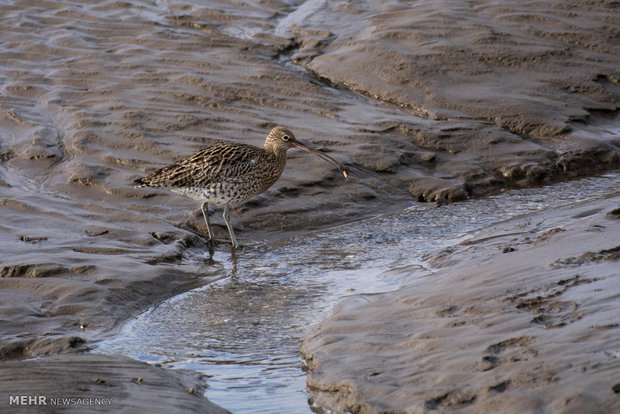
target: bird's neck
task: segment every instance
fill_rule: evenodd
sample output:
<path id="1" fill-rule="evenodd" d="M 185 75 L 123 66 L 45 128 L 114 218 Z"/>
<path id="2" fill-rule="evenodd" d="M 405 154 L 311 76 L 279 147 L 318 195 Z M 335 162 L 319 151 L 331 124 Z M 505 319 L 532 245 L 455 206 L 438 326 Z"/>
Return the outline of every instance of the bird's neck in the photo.
<path id="1" fill-rule="evenodd" d="M 264 150 L 274 155 L 278 160 L 282 162 L 286 162 L 288 148 L 281 146 L 275 145 L 272 143 L 267 141 L 264 145 Z"/>

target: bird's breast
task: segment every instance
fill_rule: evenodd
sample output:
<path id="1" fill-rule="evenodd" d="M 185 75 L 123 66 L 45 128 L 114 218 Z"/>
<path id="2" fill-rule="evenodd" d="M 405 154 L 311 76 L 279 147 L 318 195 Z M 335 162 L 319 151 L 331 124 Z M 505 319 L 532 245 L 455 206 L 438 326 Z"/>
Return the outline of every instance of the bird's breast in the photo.
<path id="1" fill-rule="evenodd" d="M 198 200 L 221 206 L 241 203 L 263 192 L 276 182 L 282 172 L 278 174 L 260 175 L 248 175 L 240 177 L 227 179 L 198 186 L 191 186 L 171 188 L 172 191 L 178 194 Z"/>

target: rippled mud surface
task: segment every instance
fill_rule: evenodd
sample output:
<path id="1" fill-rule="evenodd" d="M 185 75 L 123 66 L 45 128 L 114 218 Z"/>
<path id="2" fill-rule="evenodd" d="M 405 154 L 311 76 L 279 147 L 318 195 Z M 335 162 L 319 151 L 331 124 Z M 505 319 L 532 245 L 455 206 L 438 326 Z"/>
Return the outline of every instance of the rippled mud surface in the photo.
<path id="1" fill-rule="evenodd" d="M 392 291 L 410 281 L 428 276 L 427 258 L 462 239 L 470 232 L 514 216 L 598 197 L 620 187 L 620 177 L 616 174 L 594 179 L 589 179 L 537 189 L 515 191 L 480 200 L 437 207 L 421 204 L 414 205 L 397 214 L 389 214 L 305 236 L 249 248 L 242 254 L 231 257 L 221 251 L 211 258 L 226 276 L 221 280 L 161 303 L 128 323 L 117 337 L 99 344 L 95 352 L 120 353 L 169 367 L 194 370 L 209 376 L 206 396 L 212 401 L 234 412 L 310 412 L 305 391 L 305 374 L 299 354 L 300 342 L 313 326 L 328 315 L 339 300 L 348 295 Z M 204 261 L 204 256 L 183 259 L 189 261 Z"/>

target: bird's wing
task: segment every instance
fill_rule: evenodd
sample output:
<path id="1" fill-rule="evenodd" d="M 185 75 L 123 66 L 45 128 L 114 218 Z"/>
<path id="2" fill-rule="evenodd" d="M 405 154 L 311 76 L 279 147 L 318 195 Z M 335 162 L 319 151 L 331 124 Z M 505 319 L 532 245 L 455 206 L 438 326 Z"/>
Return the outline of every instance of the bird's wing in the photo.
<path id="1" fill-rule="evenodd" d="M 259 166 L 264 157 L 261 149 L 253 146 L 242 144 L 223 144 L 205 148 L 172 165 L 166 166 L 146 177 L 135 182 L 139 184 L 158 187 L 184 187 L 205 186 L 211 183 L 220 182 L 228 179 L 242 176 L 251 172 Z"/>

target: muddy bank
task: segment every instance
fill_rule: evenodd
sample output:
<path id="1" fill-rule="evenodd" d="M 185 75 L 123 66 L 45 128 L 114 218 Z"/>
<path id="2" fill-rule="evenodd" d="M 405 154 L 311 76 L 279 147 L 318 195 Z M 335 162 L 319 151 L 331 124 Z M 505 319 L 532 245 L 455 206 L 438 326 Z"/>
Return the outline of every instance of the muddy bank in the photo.
<path id="1" fill-rule="evenodd" d="M 204 383 L 197 375 L 176 371 L 167 370 L 121 356 L 83 355 L 79 358 L 74 355 L 65 354 L 38 360 L 0 362 L 0 399 L 3 409 L 16 413 L 34 412 L 39 413 L 65 412 L 70 413 L 99 412 L 154 412 L 223 414 L 228 412 L 202 398 Z M 10 405 L 10 396 L 21 396 L 36 397 L 35 403 L 21 405 L 18 401 Z"/>
<path id="2" fill-rule="evenodd" d="M 302 352 L 309 366 L 308 385 L 314 404 L 334 410 L 365 413 L 386 412 L 422 413 L 436 410 L 469 413 L 490 412 L 517 413 L 534 411 L 608 413 L 620 410 L 618 370 L 619 327 L 614 315 L 618 314 L 618 266 L 620 243 L 620 194 L 608 198 L 528 215 L 501 223 L 475 234 L 453 247 L 429 259 L 436 269 L 430 276 L 419 278 L 398 291 L 379 295 L 353 297 L 343 302 L 329 319 L 320 324 L 304 341 Z"/>
<path id="3" fill-rule="evenodd" d="M 315 8 L 307 8 L 286 20 L 292 27 L 279 26 L 280 32 L 296 39 L 290 59 L 326 81 L 376 100 L 399 106 L 422 118 L 439 121 L 426 124 L 429 128 L 413 123 L 390 120 L 365 124 L 367 137 L 348 135 L 352 141 L 374 137 L 374 155 L 349 152 L 361 165 L 376 172 L 391 172 L 407 183 L 410 193 L 422 200 L 458 199 L 502 186 L 529 185 L 552 182 L 560 177 L 588 174 L 599 168 L 605 169 L 618 167 L 618 105 L 620 93 L 616 39 L 620 22 L 615 1 L 588 3 L 577 1 L 526 2 L 516 1 L 488 2 L 424 1 L 411 4 L 398 1 L 370 1 L 353 4 L 346 1 L 314 2 Z M 401 144 L 392 147 L 389 142 L 394 140 Z M 417 177 L 411 167 L 420 169 Z M 435 180 L 420 178 L 433 175 Z"/>

